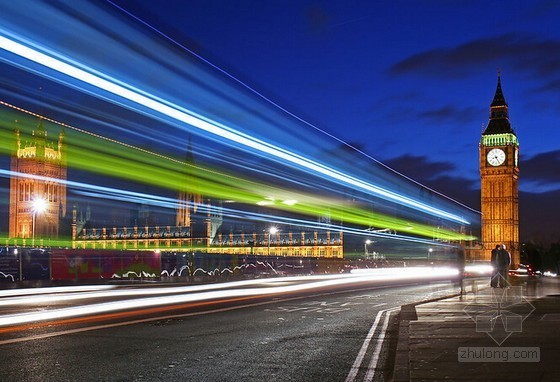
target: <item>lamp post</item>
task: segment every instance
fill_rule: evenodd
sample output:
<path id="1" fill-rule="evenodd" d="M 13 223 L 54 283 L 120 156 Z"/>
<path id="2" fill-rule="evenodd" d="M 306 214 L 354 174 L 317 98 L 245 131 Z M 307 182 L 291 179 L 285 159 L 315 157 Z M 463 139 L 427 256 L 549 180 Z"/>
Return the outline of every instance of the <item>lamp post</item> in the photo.
<path id="1" fill-rule="evenodd" d="M 32 205 L 32 212 L 33 210 L 32 219 L 32 245 L 34 248 L 35 244 L 35 240 L 36 218 L 36 214 L 44 212 L 46 209 L 46 203 L 45 199 L 41 198 L 37 198 L 33 200 Z"/>
<path id="2" fill-rule="evenodd" d="M 432 247 L 431 249 L 430 247 L 428 250 L 428 263 L 430 260 L 430 255 L 433 251 Z"/>
<path id="3" fill-rule="evenodd" d="M 267 256 L 270 256 L 270 247 L 271 235 L 277 234 L 278 230 L 277 228 L 273 226 L 274 227 L 270 227 L 268 231 L 268 245 Z"/>
<path id="4" fill-rule="evenodd" d="M 23 261 L 22 255 L 22 251 L 19 251 L 17 247 L 14 250 L 14 254 L 18 256 L 19 262 L 19 280 L 21 281 L 23 280 L 23 276 L 22 271 L 23 273 L 22 259 Z"/>
<path id="5" fill-rule="evenodd" d="M 368 250 L 367 246 L 373 242 L 369 239 L 365 241 L 364 246 L 365 259 L 368 260 Z"/>

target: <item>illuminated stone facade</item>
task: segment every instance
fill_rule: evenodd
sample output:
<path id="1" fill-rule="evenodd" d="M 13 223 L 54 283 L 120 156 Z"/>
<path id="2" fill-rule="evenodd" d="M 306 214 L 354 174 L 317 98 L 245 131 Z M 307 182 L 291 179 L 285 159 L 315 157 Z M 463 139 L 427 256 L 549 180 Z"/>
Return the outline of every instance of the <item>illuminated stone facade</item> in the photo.
<path id="1" fill-rule="evenodd" d="M 343 258 L 343 234 L 326 231 L 310 231 L 286 232 L 281 229 L 276 233 L 269 236 L 265 231 L 254 226 L 252 230 L 234 228 L 245 223 L 224 224 L 221 207 L 216 203 L 212 204 L 210 200 L 206 200 L 191 189 L 196 189 L 196 180 L 191 176 L 185 176 L 184 187 L 179 190 L 176 211 L 176 226 L 150 226 L 106 227 L 92 228 L 77 220 L 77 212 L 73 211 L 72 232 L 72 248 L 180 251 L 194 251 L 217 254 L 245 255 L 315 257 Z M 189 146 L 185 165 L 193 167 L 194 163 L 189 141 Z"/>
<path id="2" fill-rule="evenodd" d="M 18 127 L 14 130 L 15 137 L 11 157 L 10 199 L 9 234 L 10 238 L 58 238 L 61 222 L 66 214 L 66 187 L 65 183 L 67 176 L 65 145 L 64 140 L 65 136 L 64 129 L 59 135 L 57 142 L 48 142 L 47 137 L 47 132 L 44 128 L 42 119 L 40 119 L 36 130 L 29 141 L 23 141 Z M 37 201 L 42 201 L 44 211 L 37 211 Z"/>
<path id="3" fill-rule="evenodd" d="M 483 133 L 479 147 L 479 152 L 481 183 L 482 240 L 482 259 L 490 260 L 491 250 L 498 244 L 505 244 L 512 255 L 512 263 L 519 264 L 520 249 L 519 244 L 518 189 L 519 167 L 519 143 L 516 135 L 509 122 L 508 107 L 502 92 L 500 77 L 498 77 L 497 89 L 491 106 L 489 123 Z"/>
<path id="4" fill-rule="evenodd" d="M 91 227 L 89 207 L 85 218 L 78 219 L 77 208 L 73 208 L 71 226 L 72 248 L 105 249 L 198 251 L 219 254 L 232 254 L 310 257 L 322 257 L 343 258 L 343 234 L 327 231 L 302 230 L 295 227 L 269 235 L 261 227 L 253 224 L 253 230 L 234 229 L 231 225 L 224 225 L 221 208 L 192 190 L 197 179 L 186 176 L 183 189 L 179 190 L 176 213 L 176 226 L 141 225 L 114 227 Z M 63 128 L 56 142 L 49 142 L 41 117 L 37 128 L 27 140 L 22 138 L 19 127 L 14 130 L 11 158 L 9 238 L 20 239 L 18 243 L 25 246 L 33 245 L 42 246 L 53 241 L 42 240 L 58 238 L 66 220 L 67 202 L 66 195 L 67 165 L 65 133 Z M 194 162 L 189 144 L 185 165 L 192 166 Z M 44 211 L 38 212 L 34 202 L 40 199 L 44 201 Z"/>
<path id="5" fill-rule="evenodd" d="M 253 233 L 249 234 L 241 233 L 224 235 L 220 234 L 215 237 L 207 251 L 209 253 L 240 254 L 247 255 L 252 254 L 256 255 L 312 257 L 343 258 L 343 232 L 335 233 L 328 231 L 302 231 L 297 233 L 289 232 L 278 232 L 270 236 L 270 242 L 268 234 L 259 234 Z"/>
<path id="6" fill-rule="evenodd" d="M 208 237 L 191 237 L 189 229 L 180 226 L 146 227 L 94 228 L 84 229 L 74 237 L 73 248 L 96 249 L 160 250 L 165 251 L 196 251 L 216 254 L 278 256 L 316 257 L 343 258 L 343 234 L 326 231 L 304 231 L 296 233 L 288 232 L 283 233 L 279 232 L 270 236 L 270 242 L 267 233 L 231 233 L 227 235 L 217 234 L 214 238 Z"/>

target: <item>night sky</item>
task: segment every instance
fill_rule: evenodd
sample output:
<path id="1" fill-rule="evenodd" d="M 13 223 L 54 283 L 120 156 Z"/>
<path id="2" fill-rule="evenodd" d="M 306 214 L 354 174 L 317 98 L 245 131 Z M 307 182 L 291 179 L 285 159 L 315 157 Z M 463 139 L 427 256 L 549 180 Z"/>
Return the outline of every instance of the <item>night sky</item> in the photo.
<path id="1" fill-rule="evenodd" d="M 560 194 L 560 131 L 558 124 L 560 113 L 560 4 L 554 1 L 344 1 L 163 1 L 153 8 L 150 1 L 116 1 L 122 6 L 263 93 L 294 113 L 400 171 L 475 208 L 480 208 L 478 146 L 482 129 L 486 126 L 499 70 L 513 128 L 519 138 L 521 151 L 520 204 L 522 240 L 544 240 L 545 236 L 559 238 Z"/>
<path id="2" fill-rule="evenodd" d="M 115 0 L 106 5 L 116 13 L 122 13 L 116 4 L 266 97 L 321 130 L 350 144 L 398 171 L 475 209 L 480 209 L 480 188 L 478 146 L 482 131 L 486 125 L 499 71 L 512 125 L 520 142 L 520 239 L 546 242 L 560 239 L 560 227 L 557 222 L 560 215 L 560 178 L 557 170 L 560 164 L 560 130 L 557 122 L 560 116 L 560 4 L 554 1 L 327 1 L 169 1 L 136 0 L 132 1 Z M 147 29 L 129 16 L 129 23 L 138 29 Z"/>

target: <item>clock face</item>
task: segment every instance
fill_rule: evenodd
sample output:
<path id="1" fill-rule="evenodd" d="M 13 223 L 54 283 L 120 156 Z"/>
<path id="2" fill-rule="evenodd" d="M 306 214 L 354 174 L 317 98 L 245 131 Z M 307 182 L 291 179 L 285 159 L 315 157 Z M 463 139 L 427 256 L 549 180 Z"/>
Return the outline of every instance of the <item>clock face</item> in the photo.
<path id="1" fill-rule="evenodd" d="M 518 165 L 518 151 L 516 148 L 515 153 L 515 158 L 514 156 L 515 164 L 516 168 Z"/>
<path id="2" fill-rule="evenodd" d="M 502 150 L 497 148 L 493 148 L 495 149 L 490 150 L 487 155 L 487 160 L 490 165 L 494 166 L 498 166 L 504 163 L 506 158 L 505 152 Z"/>

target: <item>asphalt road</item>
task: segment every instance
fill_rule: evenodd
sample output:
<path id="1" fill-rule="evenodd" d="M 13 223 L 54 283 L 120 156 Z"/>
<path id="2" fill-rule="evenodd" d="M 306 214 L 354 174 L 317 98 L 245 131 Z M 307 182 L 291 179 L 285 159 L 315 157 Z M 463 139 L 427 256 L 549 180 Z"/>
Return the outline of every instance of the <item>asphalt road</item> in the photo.
<path id="1" fill-rule="evenodd" d="M 392 371 L 392 358 L 396 340 L 395 325 L 399 306 L 455 293 L 458 289 L 450 283 L 425 281 L 420 284 L 384 286 L 380 283 L 362 283 L 339 286 L 327 286 L 303 291 L 269 295 L 206 300 L 201 304 L 167 304 L 162 310 L 132 309 L 110 314 L 106 313 L 6 326 L 0 332 L 0 381 L 337 381 L 388 380 Z M 112 296 L 93 299 L 81 297 L 72 300 L 34 301 L 32 296 L 26 296 L 17 304 L 1 306 L 1 316 L 69 308 L 95 303 L 118 302 L 125 298 Z M 0 301 L 12 298 L 2 297 Z"/>

